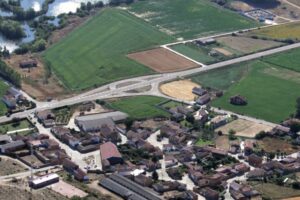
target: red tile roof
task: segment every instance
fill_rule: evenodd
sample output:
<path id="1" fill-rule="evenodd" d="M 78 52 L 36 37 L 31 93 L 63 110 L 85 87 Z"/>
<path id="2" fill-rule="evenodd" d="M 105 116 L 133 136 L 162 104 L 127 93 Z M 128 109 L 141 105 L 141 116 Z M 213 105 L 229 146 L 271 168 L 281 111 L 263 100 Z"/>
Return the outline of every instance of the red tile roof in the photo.
<path id="1" fill-rule="evenodd" d="M 116 146 L 116 145 L 111 142 L 107 142 L 107 143 L 100 145 L 100 147 L 101 159 L 104 160 L 114 157 L 120 158 L 122 157 Z"/>

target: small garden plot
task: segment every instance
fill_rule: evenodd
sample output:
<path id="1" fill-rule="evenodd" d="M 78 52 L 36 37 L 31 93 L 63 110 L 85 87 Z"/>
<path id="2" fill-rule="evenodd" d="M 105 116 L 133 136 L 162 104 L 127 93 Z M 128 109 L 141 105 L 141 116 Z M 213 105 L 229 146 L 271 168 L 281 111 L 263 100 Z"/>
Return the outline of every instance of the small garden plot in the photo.
<path id="1" fill-rule="evenodd" d="M 63 108 L 54 109 L 54 111 L 53 111 L 55 115 L 55 123 L 58 125 L 64 125 L 68 124 L 72 115 L 74 111 L 73 108 L 67 107 L 61 107 Z"/>
<path id="2" fill-rule="evenodd" d="M 265 152 L 270 153 L 275 153 L 279 152 L 289 154 L 295 153 L 299 151 L 299 147 L 293 145 L 288 141 L 278 138 L 277 138 L 266 137 L 261 140 L 258 140 L 258 148 L 260 149 L 264 149 Z"/>
<path id="3" fill-rule="evenodd" d="M 20 134 L 25 134 L 32 130 L 33 128 L 34 130 L 34 125 L 32 125 L 27 119 L 23 119 L 21 120 L 14 121 L 12 122 L 4 123 L 0 125 L 0 134 L 5 134 L 11 132 L 18 132 Z"/>
<path id="4" fill-rule="evenodd" d="M 275 128 L 267 125 L 261 124 L 254 122 L 246 120 L 241 119 L 237 119 L 215 130 L 217 132 L 221 131 L 222 133 L 228 135 L 230 130 L 234 130 L 235 132 L 235 136 L 251 138 L 254 138 L 259 132 L 263 131 L 267 132 Z"/>

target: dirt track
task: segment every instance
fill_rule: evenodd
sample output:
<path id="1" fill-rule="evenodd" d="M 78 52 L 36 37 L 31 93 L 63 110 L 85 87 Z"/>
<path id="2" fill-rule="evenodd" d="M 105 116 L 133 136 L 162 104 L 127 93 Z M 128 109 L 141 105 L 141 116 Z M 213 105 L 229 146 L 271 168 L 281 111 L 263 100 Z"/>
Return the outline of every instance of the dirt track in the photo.
<path id="1" fill-rule="evenodd" d="M 192 89 L 195 87 L 199 87 L 199 85 L 189 80 L 178 80 L 180 81 L 176 81 L 168 83 L 161 85 L 160 90 L 165 94 L 168 96 L 178 99 L 188 101 L 193 101 L 195 98 L 197 96 L 192 93 Z"/>
<path id="2" fill-rule="evenodd" d="M 158 72 L 162 73 L 167 72 L 172 72 L 184 70 L 197 67 L 199 65 L 195 63 L 170 51 L 166 49 L 162 48 L 157 48 L 159 49 L 154 49 L 135 53 L 129 54 L 128 57 L 144 65 L 149 67 L 155 71 Z"/>

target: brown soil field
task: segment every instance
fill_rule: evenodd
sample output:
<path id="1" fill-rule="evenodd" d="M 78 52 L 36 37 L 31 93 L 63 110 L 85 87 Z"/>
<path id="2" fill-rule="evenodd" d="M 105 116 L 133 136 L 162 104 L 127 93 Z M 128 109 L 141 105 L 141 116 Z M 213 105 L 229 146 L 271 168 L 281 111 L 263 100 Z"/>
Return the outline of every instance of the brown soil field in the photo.
<path id="1" fill-rule="evenodd" d="M 135 53 L 129 54 L 128 57 L 152 69 L 157 72 L 163 73 L 166 72 L 172 72 L 184 70 L 197 67 L 199 65 L 195 63 L 166 49 L 162 48 L 156 48 L 158 49 L 154 49 Z"/>
<path id="2" fill-rule="evenodd" d="M 0 165 L 0 176 L 3 176 L 18 173 L 22 172 L 27 171 L 27 167 L 26 169 L 25 166 L 22 165 L 17 161 L 10 158 L 2 157 L 1 156 Z"/>
<path id="3" fill-rule="evenodd" d="M 222 131 L 223 134 L 228 134 L 229 131 L 232 130 L 236 131 L 236 136 L 251 138 L 253 138 L 261 131 L 270 131 L 273 127 L 245 120 L 241 119 L 238 119 L 221 127 L 215 130 L 218 131 Z"/>
<path id="4" fill-rule="evenodd" d="M 279 150 L 288 154 L 290 154 L 295 153 L 299 151 L 299 147 L 295 146 L 294 146 L 288 142 L 281 139 L 275 138 L 265 137 L 267 138 L 261 139 L 263 140 L 258 140 L 258 145 L 260 148 L 265 150 L 265 152 L 272 152 L 276 153 L 278 149 Z"/>
<path id="5" fill-rule="evenodd" d="M 197 96 L 192 93 L 192 89 L 195 87 L 199 87 L 199 85 L 189 80 L 178 80 L 180 81 L 175 81 L 161 85 L 160 88 L 161 92 L 168 96 L 181 100 L 189 101 L 193 101 Z"/>
<path id="6" fill-rule="evenodd" d="M 58 80 L 52 75 L 50 78 L 46 78 L 46 74 L 47 72 L 44 64 L 38 54 L 27 54 L 23 55 L 13 55 L 8 59 L 3 60 L 7 63 L 8 67 L 9 66 L 15 70 L 21 75 L 22 79 L 22 88 L 25 92 L 39 100 L 44 100 L 48 97 L 56 97 L 67 94 L 66 93 L 65 89 L 60 85 Z M 34 59 L 38 62 L 38 66 L 33 68 L 27 69 L 23 69 L 19 67 L 19 63 L 24 60 L 28 60 L 29 59 Z"/>
<path id="7" fill-rule="evenodd" d="M 0 200 L 26 200 L 30 199 L 35 200 L 60 200 L 65 200 L 69 199 L 49 189 L 45 189 L 33 191 L 32 194 L 28 191 L 23 189 L 11 186 L 7 186 L 1 185 L 0 188 Z"/>
<path id="8" fill-rule="evenodd" d="M 216 149 L 217 148 L 225 150 L 229 150 L 230 148 L 230 143 L 227 135 L 223 135 L 221 136 L 217 136 L 215 140 Z"/>
<path id="9" fill-rule="evenodd" d="M 261 50 L 267 49 L 278 46 L 282 45 L 282 43 L 268 40 L 255 39 L 247 37 L 240 37 L 227 36 L 223 37 L 217 38 L 217 41 L 222 44 L 226 46 L 239 52 L 246 53 L 250 53 Z"/>

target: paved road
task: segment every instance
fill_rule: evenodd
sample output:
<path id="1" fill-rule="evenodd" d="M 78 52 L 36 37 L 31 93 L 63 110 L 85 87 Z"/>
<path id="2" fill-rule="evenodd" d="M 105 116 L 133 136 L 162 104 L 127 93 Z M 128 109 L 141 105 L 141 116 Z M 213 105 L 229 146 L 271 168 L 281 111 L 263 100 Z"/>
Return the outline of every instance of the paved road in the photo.
<path id="1" fill-rule="evenodd" d="M 203 72 L 228 66 L 234 64 L 255 59 L 274 54 L 290 50 L 296 48 L 300 48 L 300 43 L 293 44 L 253 54 L 225 61 L 210 65 L 204 65 L 201 67 L 179 72 L 169 73 L 157 75 L 153 75 L 134 78 L 116 82 L 101 87 L 73 97 L 58 101 L 55 100 L 51 102 L 37 102 L 37 108 L 19 113 L 14 114 L 9 117 L 0 117 L 0 123 L 10 121 L 14 117 L 18 117 L 20 118 L 28 116 L 30 113 L 41 110 L 51 109 L 68 105 L 71 105 L 87 101 L 99 99 L 105 99 L 114 97 L 135 95 L 124 92 L 147 86 L 158 85 L 161 83 L 177 79 L 179 77 L 184 77 Z M 123 87 L 114 87 L 121 83 L 125 83 L 127 82 L 131 82 L 134 84 L 127 85 Z M 112 90 L 107 89 L 111 87 L 116 88 Z"/>
<path id="2" fill-rule="evenodd" d="M 4 176 L 0 176 L 0 181 L 8 181 L 14 178 L 23 178 L 31 175 L 31 171 L 25 171 L 27 172 L 23 172 L 9 175 Z M 46 171 L 56 168 L 58 166 L 51 166 L 47 167 L 38 169 L 34 169 L 33 172 L 34 173 Z"/>

